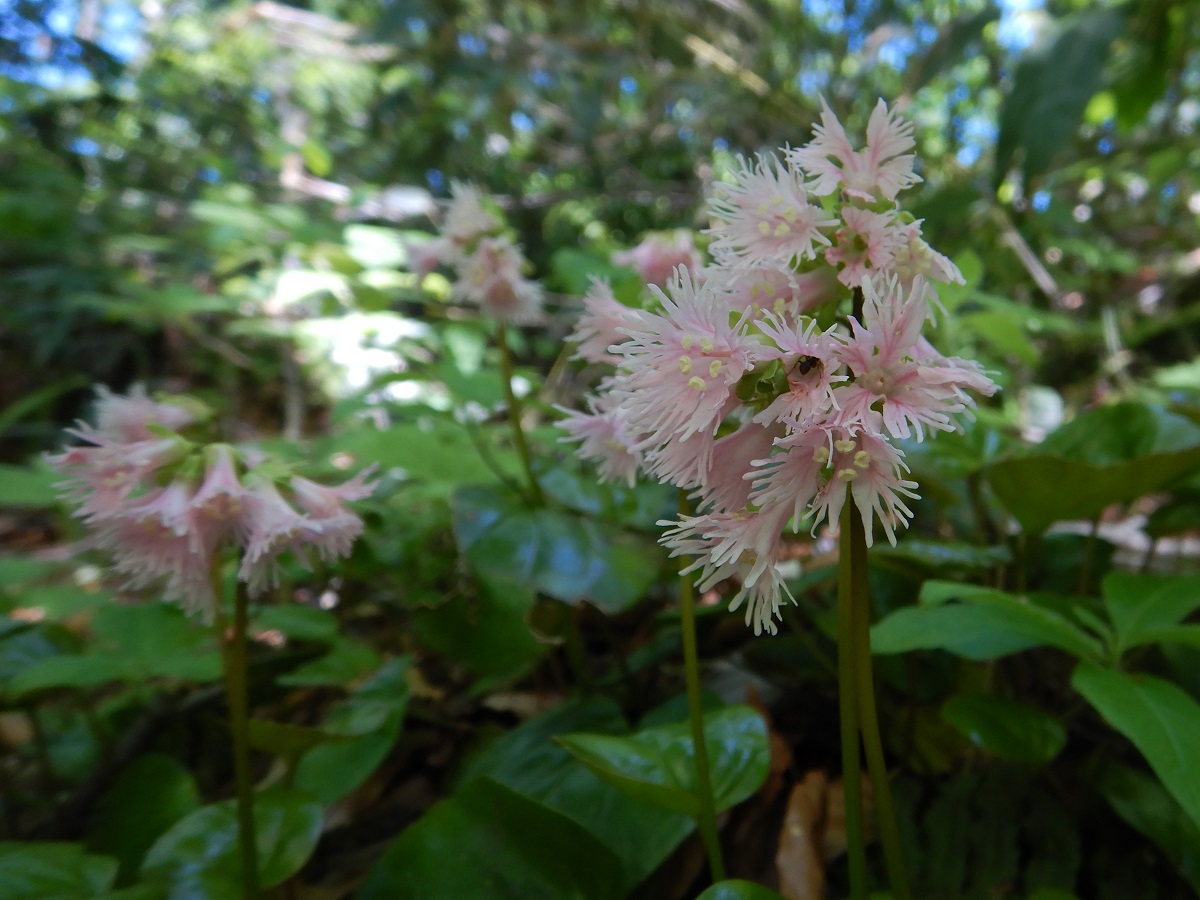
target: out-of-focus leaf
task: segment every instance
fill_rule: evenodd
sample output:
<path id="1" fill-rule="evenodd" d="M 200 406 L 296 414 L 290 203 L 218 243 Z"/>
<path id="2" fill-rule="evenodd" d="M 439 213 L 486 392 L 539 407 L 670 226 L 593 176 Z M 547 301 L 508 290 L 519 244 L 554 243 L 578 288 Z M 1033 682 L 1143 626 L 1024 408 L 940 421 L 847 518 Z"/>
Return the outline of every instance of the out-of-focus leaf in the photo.
<path id="1" fill-rule="evenodd" d="M 914 92 L 926 84 L 937 75 L 959 63 L 969 46 L 980 39 L 983 29 L 1000 16 L 999 8 L 988 6 L 978 11 L 964 12 L 953 17 L 939 28 L 937 37 L 927 51 L 917 59 L 911 61 L 906 71 L 908 90 Z"/>
<path id="2" fill-rule="evenodd" d="M 627 736 L 576 734 L 558 736 L 557 741 L 604 780 L 633 797 L 656 806 L 696 817 L 700 809 L 694 781 L 694 750 L 688 723 L 679 723 L 641 730 Z M 714 799 L 718 812 L 744 800 L 760 787 L 768 772 L 770 752 L 765 724 L 760 714 L 748 707 L 730 707 L 705 715 L 705 740 L 710 763 Z"/>
<path id="3" fill-rule="evenodd" d="M 1118 655 L 1133 647 L 1160 640 L 1200 605 L 1200 577 L 1183 577 L 1115 572 L 1106 577 L 1102 586 L 1103 598 L 1115 629 Z"/>
<path id="4" fill-rule="evenodd" d="M 58 493 L 54 486 L 62 480 L 62 476 L 45 467 L 30 468 L 23 466 L 0 464 L 0 507 L 23 508 L 49 508 L 55 506 L 58 501 Z"/>
<path id="5" fill-rule="evenodd" d="M 960 695 L 952 698 L 943 705 L 942 716 L 974 744 L 1002 758 L 1023 763 L 1044 764 L 1056 757 L 1066 744 L 1066 731 L 1060 722 L 1048 713 L 1020 702 L 999 697 L 978 695 Z"/>
<path id="6" fill-rule="evenodd" d="M 875 547 L 872 554 L 878 558 L 896 558 L 912 562 L 939 573 L 949 568 L 968 569 L 990 568 L 1011 561 L 1011 553 L 1006 546 L 980 547 L 963 542 L 939 541 L 907 536 L 894 547 L 883 545 Z"/>
<path id="7" fill-rule="evenodd" d="M 5 900 L 80 900 L 102 896 L 112 884 L 117 872 L 117 862 L 109 857 L 85 854 L 79 845 L 60 843 L 4 842 L 0 844 L 0 882 Z"/>
<path id="8" fill-rule="evenodd" d="M 159 836 L 178 821 L 201 806 L 200 794 L 192 774 L 175 759 L 159 754 L 145 754 L 129 764 L 99 802 L 96 815 L 88 831 L 87 849 L 116 858 L 120 867 L 116 882 L 120 885 L 129 884 L 147 851 Z"/>
<path id="9" fill-rule="evenodd" d="M 754 882 L 734 879 L 722 881 L 712 885 L 699 896 L 696 900 L 785 900 L 782 896 L 776 892 Z"/>
<path id="10" fill-rule="evenodd" d="M 1023 151 L 1023 172 L 1026 183 L 1047 170 L 1053 158 L 1078 128 L 1085 108 L 1100 84 L 1110 45 L 1124 25 L 1124 12 L 1117 8 L 1093 8 L 1077 14 L 1053 37 L 1028 50 L 1018 63 L 1012 89 L 1003 102 L 997 138 L 993 182 L 998 185 L 1002 182 L 1017 151 Z"/>
<path id="11" fill-rule="evenodd" d="M 1195 824 L 1200 825 L 1200 782 L 1195 777 L 1195 760 L 1200 758 L 1200 704 L 1174 684 L 1148 675 L 1133 675 L 1082 662 L 1072 676 L 1072 684 L 1110 724 L 1129 739 L 1141 751 L 1163 784 Z"/>
<path id="12" fill-rule="evenodd" d="M 1158 780 L 1140 771 L 1110 760 L 1105 763 L 1092 781 L 1118 815 L 1157 845 L 1176 867 L 1180 875 L 1200 894 L 1200 829 Z"/>
<path id="13" fill-rule="evenodd" d="M 461 900 L 465 898 L 508 897 L 526 900 L 619 900 L 627 895 L 619 862 L 605 846 L 574 821 L 488 778 L 475 779 L 436 805 L 388 846 L 357 895 L 358 900 Z"/>
<path id="14" fill-rule="evenodd" d="M 346 226 L 344 237 L 347 251 L 354 260 L 367 269 L 386 268 L 402 268 L 408 264 L 407 238 L 404 233 L 385 227 L 355 224 Z"/>
<path id="15" fill-rule="evenodd" d="M 409 657 L 400 657 L 385 664 L 346 701 L 331 710 L 320 732 L 333 738 L 313 747 L 300 759 L 295 771 L 294 784 L 328 805 L 358 788 L 371 774 L 392 749 L 401 730 L 409 697 L 407 674 L 411 661 Z"/>
<path id="16" fill-rule="evenodd" d="M 603 523 L 554 510 L 521 508 L 505 495 L 481 488 L 460 490 L 453 502 L 456 536 L 473 567 L 482 574 L 524 584 L 537 591 L 571 604 L 587 599 L 608 612 L 618 612 L 639 600 L 657 575 L 660 554 L 656 546 L 639 535 L 632 535 Z"/>
<path id="17" fill-rule="evenodd" d="M 331 611 L 295 604 L 265 606 L 254 617 L 251 623 L 251 629 L 257 631 L 276 630 L 290 638 L 322 642 L 332 641 L 337 635 L 339 626 L 337 617 Z"/>
<path id="18" fill-rule="evenodd" d="M 377 653 L 364 644 L 345 637 L 340 637 L 331 642 L 329 651 L 325 655 L 298 667 L 276 679 L 279 684 L 287 686 L 311 686 L 322 685 L 341 686 L 357 680 L 378 667 L 380 659 Z"/>
<path id="19" fill-rule="evenodd" d="M 241 865 L 238 847 L 238 825 L 234 800 L 203 806 L 180 820 L 160 837 L 147 852 L 141 871 L 144 878 L 166 880 L 172 885 L 171 897 L 220 900 L 241 895 Z M 322 806 L 306 794 L 298 791 L 275 788 L 255 795 L 254 812 L 260 884 L 265 888 L 273 887 L 290 877 L 307 861 L 320 836 L 323 819 Z"/>

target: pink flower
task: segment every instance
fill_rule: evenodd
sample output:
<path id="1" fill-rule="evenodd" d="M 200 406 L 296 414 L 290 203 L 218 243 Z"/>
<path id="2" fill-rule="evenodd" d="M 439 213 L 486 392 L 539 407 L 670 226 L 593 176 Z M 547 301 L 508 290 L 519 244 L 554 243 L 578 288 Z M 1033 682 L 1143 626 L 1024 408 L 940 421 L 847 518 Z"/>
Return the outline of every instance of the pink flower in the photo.
<path id="1" fill-rule="evenodd" d="M 339 486 L 325 486 L 300 476 L 292 476 L 289 482 L 295 502 L 311 521 L 311 530 L 306 533 L 306 542 L 316 548 L 319 556 L 327 562 L 349 555 L 354 541 L 363 531 L 362 519 L 344 506 L 346 502 L 364 499 L 372 495 L 378 484 L 365 481 L 375 472 L 376 466 L 370 466 Z"/>
<path id="2" fill-rule="evenodd" d="M 711 249 L 714 255 L 735 258 L 743 263 L 772 263 L 788 266 L 797 261 L 815 258 L 818 247 L 829 245 L 829 240 L 820 229 L 838 224 L 820 207 L 809 203 L 800 173 L 773 156 L 766 157 L 759 155 L 753 164 L 740 157 L 731 183 L 719 183 L 714 186 L 714 196 L 710 199 L 709 210 L 715 222 L 708 232 L 716 237 Z"/>
<path id="3" fill-rule="evenodd" d="M 861 286 L 868 273 L 868 266 L 875 270 L 887 268 L 892 262 L 896 253 L 907 244 L 907 233 L 891 213 L 877 213 L 855 207 L 847 206 L 842 209 L 844 224 L 836 233 L 836 245 L 826 251 L 825 258 L 827 262 L 844 266 L 838 276 L 840 281 L 850 287 Z"/>
<path id="4" fill-rule="evenodd" d="M 526 279 L 522 273 L 527 262 L 520 250 L 507 235 L 481 238 L 467 256 L 458 264 L 458 279 L 451 285 L 455 296 L 478 305 L 499 321 L 517 324 L 531 323 L 539 318 L 542 307 L 542 293 L 539 285 Z"/>
<path id="5" fill-rule="evenodd" d="M 409 243 L 405 245 L 408 258 L 408 269 L 422 279 L 434 271 L 441 265 L 455 255 L 455 249 L 453 245 L 448 239 L 442 237 L 420 243 Z"/>
<path id="6" fill-rule="evenodd" d="M 832 525 L 838 521 L 848 489 L 862 519 L 868 548 L 873 545 L 873 521 L 878 518 L 891 544 L 896 545 L 895 530 L 896 525 L 906 525 L 913 515 L 901 497 L 916 498 L 916 483 L 902 478 L 908 468 L 902 463 L 903 455 L 881 435 L 865 429 L 854 434 L 839 428 L 834 432 L 833 451 L 828 463 L 829 478 L 819 489 L 811 504 L 814 532 L 823 520 Z"/>
<path id="7" fill-rule="evenodd" d="M 864 281 L 863 323 L 852 317 L 850 323 L 853 334 L 839 355 L 855 376 L 852 384 L 835 388 L 834 396 L 841 409 L 839 421 L 852 427 L 864 422 L 879 408 L 885 430 L 894 437 L 905 438 L 914 433 L 918 441 L 924 438 L 924 429 L 953 430 L 951 415 L 965 411 L 970 400 L 963 392 L 964 386 L 990 393 L 991 382 L 977 369 L 969 369 L 954 362 L 944 362 L 928 354 L 931 349 L 921 336 L 921 330 L 930 313 L 927 297 L 928 284 L 919 276 L 906 297 L 896 277 Z M 932 365 L 922 365 L 920 359 L 928 359 Z"/>
<path id="8" fill-rule="evenodd" d="M 173 432 L 196 421 L 195 413 L 182 405 L 155 401 L 149 398 L 143 385 L 133 385 L 128 395 L 116 395 L 104 386 L 97 386 L 96 425 L 94 429 L 82 422 L 74 433 L 94 443 L 130 443 L 159 437 L 148 426 L 157 426 Z"/>
<path id="9" fill-rule="evenodd" d="M 754 318 L 764 311 L 770 311 L 778 315 L 800 315 L 835 298 L 842 292 L 832 269 L 824 266 L 809 272 L 798 273 L 789 268 L 771 265 L 757 266 L 738 266 L 726 275 L 726 282 L 730 295 L 730 303 L 736 310 L 747 310 Z"/>
<path id="10" fill-rule="evenodd" d="M 282 497 L 273 481 L 253 471 L 246 476 L 246 492 L 243 498 L 242 522 L 246 533 L 246 545 L 237 577 L 247 583 L 251 594 L 258 594 L 278 583 L 277 556 L 290 549 L 302 563 L 307 564 L 304 548 L 307 537 L 316 533 L 318 526 L 309 518 L 299 513 Z"/>
<path id="11" fill-rule="evenodd" d="M 197 540 L 192 518 L 192 490 L 184 482 L 176 480 L 128 503 L 112 515 L 95 523 L 99 544 L 113 553 L 116 571 L 129 576 L 127 587 L 142 588 L 161 578 L 167 579 L 163 597 L 181 601 L 186 609 L 211 614 L 213 598 L 211 581 L 213 561 L 210 548 Z"/>
<path id="12" fill-rule="evenodd" d="M 665 292 L 655 286 L 651 288 L 661 300 L 662 314 L 645 313 L 638 321 L 620 329 L 630 339 L 613 348 L 622 355 L 622 377 L 613 382 L 613 388 L 626 412 L 630 430 L 645 436 L 641 445 L 646 448 L 657 448 L 669 441 L 683 442 L 695 434 L 714 434 L 726 411 L 736 383 L 749 367 L 753 342 L 740 333 L 740 320 L 731 324 L 728 296 L 711 283 L 697 286 L 686 269 L 679 269 Z"/>
<path id="13" fill-rule="evenodd" d="M 642 316 L 642 311 L 622 304 L 614 295 L 608 282 L 594 277 L 592 283 L 583 298 L 584 310 L 574 330 L 566 339 L 576 344 L 576 351 L 571 358 L 588 360 L 588 362 L 618 364 L 622 358 L 609 350 L 611 346 L 622 342 L 627 338 L 618 329 L 636 323 Z"/>
<path id="14" fill-rule="evenodd" d="M 837 374 L 842 364 L 836 353 L 842 347 L 832 336 L 833 328 L 826 332 L 819 331 L 814 320 L 808 320 L 804 325 L 768 313 L 758 324 L 760 330 L 775 346 L 759 352 L 760 359 L 780 359 L 785 367 L 788 389 L 754 417 L 753 421 L 764 424 L 774 421 L 795 422 L 799 428 L 807 420 L 827 411 L 834 405 L 833 384 L 846 380 L 847 376 Z"/>
<path id="15" fill-rule="evenodd" d="M 921 238 L 920 219 L 904 227 L 905 241 L 897 247 L 888 266 L 888 273 L 898 275 L 904 288 L 909 288 L 918 276 L 944 283 L 964 284 L 965 280 L 957 267 L 950 259 L 935 250 Z"/>
<path id="16" fill-rule="evenodd" d="M 448 243 L 445 259 L 449 262 L 457 262 L 458 254 L 465 252 L 467 248 L 479 238 L 499 232 L 504 225 L 496 215 L 484 206 L 481 192 L 473 185 L 455 180 L 451 185 L 452 200 L 446 211 L 440 234 Z"/>
<path id="17" fill-rule="evenodd" d="M 879 100 L 868 122 L 866 147 L 862 152 L 854 149 L 842 125 L 822 98 L 821 124 L 814 127 L 814 139 L 804 147 L 788 152 L 789 160 L 803 168 L 815 181 L 809 186 L 814 195 L 823 196 L 833 193 L 840 186 L 845 194 L 871 202 L 881 199 L 894 200 L 898 192 L 922 180 L 912 171 L 914 156 L 907 152 L 914 147 L 912 123 L 902 119 L 895 110 L 889 111 L 883 100 Z"/>
<path id="18" fill-rule="evenodd" d="M 784 430 L 782 423 L 772 422 L 758 425 L 752 422 L 743 425 L 735 431 L 714 441 L 709 465 L 702 486 L 693 496 L 700 501 L 700 509 L 712 507 L 721 512 L 741 510 L 750 501 L 751 485 L 747 478 L 755 461 L 770 454 L 775 438 L 782 437 Z"/>
<path id="19" fill-rule="evenodd" d="M 757 512 L 715 513 L 694 517 L 682 516 L 678 522 L 662 521 L 659 525 L 670 526 L 659 541 L 671 551 L 670 556 L 694 555 L 699 558 L 680 572 L 685 575 L 700 568 L 697 585 L 701 591 L 710 590 L 718 583 L 729 578 L 739 577 L 742 585 L 730 603 L 730 611 L 736 611 L 744 602 L 746 606 L 746 625 L 753 625 L 755 634 L 777 632 L 774 618 L 779 616 L 784 594 L 794 602 L 775 566 L 781 544 L 780 532 L 787 519 L 787 507 L 777 505 Z"/>
<path id="20" fill-rule="evenodd" d="M 645 284 L 666 285 L 676 267 L 686 267 L 695 277 L 699 277 L 704 264 L 694 244 L 692 233 L 685 230 L 677 230 L 670 232 L 650 233 L 637 245 L 629 250 L 613 253 L 612 260 L 614 264 L 633 268 Z"/>
<path id="21" fill-rule="evenodd" d="M 70 448 L 60 454 L 48 456 L 47 460 L 53 467 L 70 477 L 58 486 L 64 497 L 78 504 L 73 515 L 87 522 L 115 515 L 146 478 L 163 468 L 179 462 L 187 455 L 189 443 L 175 436 L 157 437 L 125 443 L 118 443 L 101 435 L 99 430 L 82 427 L 68 430 L 70 434 L 87 440 L 104 442 L 99 446 Z"/>
<path id="22" fill-rule="evenodd" d="M 597 396 L 587 396 L 586 401 L 589 413 L 560 408 L 568 416 L 558 424 L 569 434 L 562 441 L 579 441 L 580 445 L 576 452 L 581 458 L 598 463 L 598 473 L 602 482 L 623 483 L 632 488 L 636 482 L 638 472 L 644 462 L 642 452 L 637 448 L 638 436 L 630 433 L 625 410 L 617 403 L 614 394 L 605 392 Z"/>

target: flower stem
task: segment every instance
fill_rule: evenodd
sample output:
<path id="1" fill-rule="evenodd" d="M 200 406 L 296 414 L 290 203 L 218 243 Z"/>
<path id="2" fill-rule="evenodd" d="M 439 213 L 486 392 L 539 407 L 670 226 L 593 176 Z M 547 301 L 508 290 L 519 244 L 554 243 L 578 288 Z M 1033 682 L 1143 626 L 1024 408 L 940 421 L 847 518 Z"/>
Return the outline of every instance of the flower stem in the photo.
<path id="1" fill-rule="evenodd" d="M 870 608 L 867 554 L 864 526 L 859 516 L 851 515 L 849 538 L 852 578 L 854 648 L 856 668 L 856 689 L 861 735 L 872 787 L 873 803 L 891 889 L 894 900 L 911 900 L 908 878 L 883 749 L 876 705 L 870 643 Z"/>
<path id="2" fill-rule="evenodd" d="M 497 324 L 497 342 L 500 353 L 501 367 L 501 374 L 509 422 L 512 429 L 514 439 L 529 486 L 529 498 L 535 506 L 544 506 L 546 501 L 533 471 L 531 453 L 521 423 L 521 406 L 512 386 L 514 367 L 511 349 L 508 343 L 506 327 L 502 324 Z"/>
<path id="3" fill-rule="evenodd" d="M 704 727 L 695 618 L 694 588 L 691 575 L 679 575 L 679 593 L 681 622 L 689 716 L 694 752 L 696 790 L 699 803 L 697 825 L 707 852 L 712 879 L 714 883 L 724 880 L 725 872 L 716 819 L 716 814 Z M 679 491 L 680 511 L 686 513 L 688 508 L 686 494 Z"/>
<path id="4" fill-rule="evenodd" d="M 246 900 L 257 900 L 260 896 L 253 805 L 253 789 L 249 756 L 247 649 L 248 601 L 245 584 L 238 580 L 234 600 L 234 616 L 231 630 L 227 629 L 225 617 L 219 601 L 215 603 L 214 623 L 222 652 L 232 740 L 243 895 Z"/>
<path id="5" fill-rule="evenodd" d="M 838 691 L 846 838 L 850 880 L 850 895 L 853 900 L 865 900 L 868 895 L 868 887 L 860 760 L 857 685 L 858 673 L 855 664 L 855 650 L 854 555 L 852 550 L 855 515 L 854 506 L 848 496 L 841 513 L 837 603 L 838 649 Z"/>

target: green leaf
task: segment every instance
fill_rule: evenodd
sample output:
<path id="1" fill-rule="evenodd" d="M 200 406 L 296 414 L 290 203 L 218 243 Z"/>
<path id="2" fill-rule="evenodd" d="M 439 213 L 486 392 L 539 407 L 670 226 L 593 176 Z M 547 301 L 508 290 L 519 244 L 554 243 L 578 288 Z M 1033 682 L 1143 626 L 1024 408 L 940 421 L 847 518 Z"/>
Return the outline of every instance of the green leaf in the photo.
<path id="1" fill-rule="evenodd" d="M 534 595 L 527 585 L 505 579 L 479 575 L 478 580 L 478 595 L 473 597 L 460 592 L 435 608 L 413 610 L 413 633 L 422 644 L 452 659 L 475 674 L 503 677 L 520 675 L 529 670 L 548 650 L 548 646 L 535 637 L 526 621 L 536 601 Z"/>
<path id="2" fill-rule="evenodd" d="M 62 688 L 84 688 L 124 679 L 129 669 L 122 660 L 114 656 L 97 653 L 87 653 L 55 656 L 39 660 L 16 675 L 10 683 L 9 690 L 17 697 L 43 690 Z"/>
<path id="3" fill-rule="evenodd" d="M 324 744 L 342 742 L 348 739 L 347 735 L 337 734 L 316 728 L 256 719 L 251 719 L 248 723 L 250 747 L 288 759 L 297 759 L 306 752 Z"/>
<path id="4" fill-rule="evenodd" d="M 659 807 L 697 817 L 700 807 L 694 780 L 694 750 L 688 722 L 645 729 L 626 736 L 595 734 L 575 734 L 559 736 L 556 740 L 602 779 L 635 798 Z M 760 787 L 768 772 L 769 748 L 765 724 L 759 714 L 749 707 L 739 706 L 724 709 L 705 715 L 705 740 L 710 762 L 714 800 L 719 811 L 744 800 Z"/>
<path id="5" fill-rule="evenodd" d="M 105 856 L 87 855 L 78 844 L 22 842 L 0 842 L 0 882 L 5 900 L 79 900 L 101 896 L 112 884 L 117 872 L 117 861 Z"/>
<path id="6" fill-rule="evenodd" d="M 1195 892 L 1200 893 L 1200 830 L 1158 780 L 1140 771 L 1113 761 L 1106 761 L 1099 771 L 1091 780 L 1121 818 L 1155 843 L 1167 856 Z"/>
<path id="7" fill-rule="evenodd" d="M 1037 764 L 1047 763 L 1059 754 L 1065 745 L 1067 736 L 1064 727 L 1056 718 L 1045 712 L 1017 701 L 999 697 L 978 695 L 960 695 L 950 699 L 942 706 L 942 717 L 976 745 L 1002 758 L 1018 762 Z"/>
<path id="8" fill-rule="evenodd" d="M 696 900 L 785 900 L 782 896 L 774 891 L 751 881 L 741 880 L 726 880 L 712 885 L 699 896 Z"/>
<path id="9" fill-rule="evenodd" d="M 354 224 L 346 226 L 344 236 L 347 252 L 354 260 L 367 269 L 382 268 L 404 268 L 408 261 L 407 238 L 405 234 L 389 228 L 377 226 Z"/>
<path id="10" fill-rule="evenodd" d="M 1017 65 L 1012 89 L 1004 100 L 1000 117 L 993 178 L 994 184 L 1002 182 L 1018 149 L 1024 152 L 1023 171 L 1026 184 L 1034 177 L 1047 171 L 1052 159 L 1074 134 L 1079 125 L 1088 102 L 1099 87 L 1110 45 L 1123 26 L 1124 16 L 1118 8 L 1099 8 L 1085 11 L 1073 17 L 1053 38 L 1027 50 Z"/>
<path id="11" fill-rule="evenodd" d="M 523 509 L 506 495 L 484 489 L 464 489 L 455 495 L 453 505 L 456 538 L 476 571 L 488 576 L 526 584 L 532 589 L 568 603 L 589 600 L 607 612 L 618 612 L 638 601 L 656 578 L 661 554 L 656 546 L 641 537 L 594 520 L 548 509 Z"/>
<path id="12" fill-rule="evenodd" d="M 497 739 L 466 765 L 461 780 L 486 776 L 577 822 L 613 851 L 622 864 L 627 888 L 631 888 L 651 874 L 695 827 L 687 816 L 647 807 L 604 782 L 551 738 L 570 732 L 623 733 L 628 729 L 617 705 L 607 698 L 594 697 L 566 703 L 532 718 Z"/>
<path id="13" fill-rule="evenodd" d="M 341 686 L 359 679 L 377 667 L 380 662 L 379 656 L 366 645 L 345 637 L 339 637 L 332 641 L 328 653 L 277 678 L 279 684 L 285 686 Z"/>
<path id="14" fill-rule="evenodd" d="M 171 898 L 210 898 L 220 900 L 241 895 L 241 865 L 237 839 L 238 831 L 235 802 L 230 800 L 202 807 L 179 821 L 158 839 L 148 851 L 140 873 L 147 879 L 161 878 L 172 885 Z M 273 788 L 254 796 L 254 811 L 260 883 L 265 887 L 272 887 L 283 882 L 301 868 L 310 856 L 321 834 L 323 814 L 321 805 L 300 791 Z"/>
<path id="15" fill-rule="evenodd" d="M 145 754 L 130 763 L 100 800 L 87 839 L 87 849 L 117 858 L 120 867 L 116 883 L 120 885 L 128 884 L 138 869 L 147 851 L 161 834 L 181 819 L 201 806 L 200 794 L 191 772 L 175 759 L 159 754 Z"/>
<path id="16" fill-rule="evenodd" d="M 330 710 L 321 733 L 331 735 L 334 740 L 312 748 L 299 760 L 294 777 L 295 785 L 311 794 L 325 804 L 330 804 L 358 788 L 377 768 L 393 747 L 400 732 L 407 708 L 409 693 L 406 673 L 411 663 L 410 657 L 400 657 L 385 664 L 346 701 Z"/>
<path id="17" fill-rule="evenodd" d="M 948 568 L 971 569 L 989 568 L 1011 561 L 1011 554 L 1006 546 L 980 547 L 960 541 L 938 541 L 922 538 L 906 537 L 894 547 L 884 544 L 875 548 L 872 555 L 878 558 L 893 558 L 902 559 L 939 572 Z"/>
<path id="18" fill-rule="evenodd" d="M 0 464 L 0 507 L 19 508 L 52 508 L 58 503 L 58 493 L 54 485 L 62 480 L 60 475 L 45 467 L 31 468 L 19 466 Z"/>
<path id="19" fill-rule="evenodd" d="M 327 610 L 295 604 L 281 604 L 264 607 L 255 615 L 251 624 L 252 630 L 277 630 L 289 638 L 321 642 L 331 642 L 338 636 L 339 626 L 337 616 Z"/>
<path id="20" fill-rule="evenodd" d="M 221 677 L 220 655 L 211 630 L 190 619 L 176 606 L 161 602 L 148 602 L 137 604 L 113 604 L 99 609 L 92 621 L 92 629 L 98 646 L 125 662 L 129 680 L 157 677 L 164 677 L 198 681 L 214 681 Z"/>
<path id="21" fill-rule="evenodd" d="M 1081 663 L 1072 676 L 1072 684 L 1110 724 L 1129 739 L 1141 751 L 1165 787 L 1180 804 L 1194 824 L 1200 824 L 1200 782 L 1195 777 L 1195 761 L 1200 758 L 1200 704 L 1174 684 L 1148 675 L 1133 675 L 1101 668 L 1090 663 Z"/>
<path id="22" fill-rule="evenodd" d="M 1101 658 L 1102 645 L 1061 614 L 1038 603 L 1035 599 L 960 585 L 961 603 L 943 602 L 938 605 L 903 608 L 889 615 L 871 629 L 872 652 L 878 654 L 899 653 L 917 649 L 942 649 L 971 660 L 993 659 L 1038 646 L 1053 646 L 1085 659 Z"/>
<path id="23" fill-rule="evenodd" d="M 1200 605 L 1200 576 L 1182 577 L 1114 572 L 1107 576 L 1102 585 L 1103 598 L 1115 629 L 1119 653 L 1143 644 L 1159 641 Z"/>
<path id="24" fill-rule="evenodd" d="M 1057 521 L 1095 518 L 1113 503 L 1129 502 L 1164 488 L 1178 478 L 1195 470 L 1200 464 L 1200 446 L 1185 450 L 1150 454 L 1125 463 L 1101 465 L 1053 456 L 1035 455 L 1000 460 L 988 467 L 988 479 L 997 496 L 1027 533 L 1040 533 Z"/>
<path id="25" fill-rule="evenodd" d="M 463 900 L 467 898 L 520 898 L 524 900 L 620 900 L 626 896 L 619 862 L 608 849 L 577 823 L 488 778 L 475 779 L 432 808 L 388 846 L 357 895 L 357 900 Z"/>

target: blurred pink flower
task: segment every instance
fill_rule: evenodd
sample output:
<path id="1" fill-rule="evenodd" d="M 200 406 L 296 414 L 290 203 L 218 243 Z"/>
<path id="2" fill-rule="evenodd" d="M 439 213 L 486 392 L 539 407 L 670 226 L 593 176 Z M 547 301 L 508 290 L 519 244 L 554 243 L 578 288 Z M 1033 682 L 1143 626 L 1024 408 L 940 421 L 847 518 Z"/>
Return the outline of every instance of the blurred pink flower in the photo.
<path id="1" fill-rule="evenodd" d="M 643 316 L 641 311 L 622 304 L 615 296 L 607 280 L 593 278 L 591 285 L 583 298 L 584 311 L 577 323 L 575 329 L 566 339 L 577 346 L 572 358 L 585 360 L 590 362 L 616 364 L 621 361 L 621 357 L 610 350 L 611 346 L 622 342 L 627 338 L 618 329 L 635 323 Z"/>
<path id="2" fill-rule="evenodd" d="M 703 261 L 695 246 L 691 232 L 684 230 L 648 234 L 639 244 L 629 250 L 613 253 L 612 260 L 614 264 L 633 268 L 645 284 L 664 286 L 672 276 L 673 270 L 679 266 L 689 270 L 695 278 L 702 278 Z"/>

